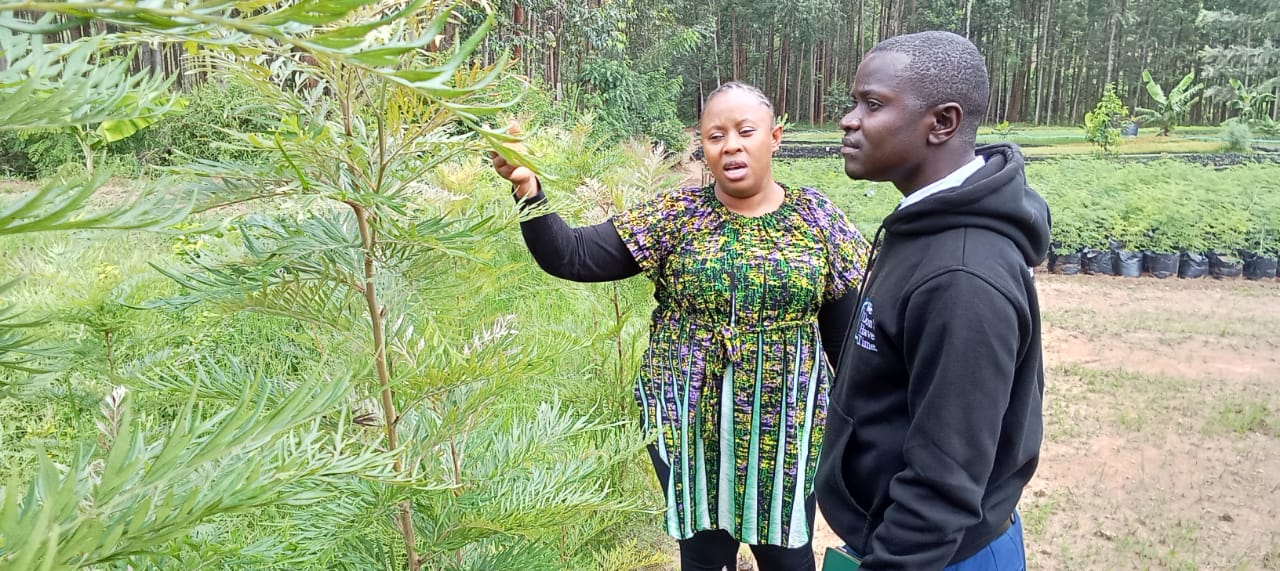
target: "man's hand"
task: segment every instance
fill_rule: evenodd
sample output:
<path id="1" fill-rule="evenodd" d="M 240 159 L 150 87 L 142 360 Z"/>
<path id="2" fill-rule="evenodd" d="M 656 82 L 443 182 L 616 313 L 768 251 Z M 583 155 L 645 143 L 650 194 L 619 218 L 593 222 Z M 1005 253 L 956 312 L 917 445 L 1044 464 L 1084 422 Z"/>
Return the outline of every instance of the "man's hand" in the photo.
<path id="1" fill-rule="evenodd" d="M 491 153 L 491 161 L 496 172 L 514 185 L 514 194 L 516 198 L 522 200 L 537 195 L 538 186 L 536 177 L 532 171 L 527 167 L 511 163 L 497 153 Z M 518 122 L 511 121 L 508 128 L 508 133 L 512 135 L 521 135 L 522 131 Z M 507 143 L 508 147 L 523 154 L 528 152 L 526 147 L 521 143 Z"/>

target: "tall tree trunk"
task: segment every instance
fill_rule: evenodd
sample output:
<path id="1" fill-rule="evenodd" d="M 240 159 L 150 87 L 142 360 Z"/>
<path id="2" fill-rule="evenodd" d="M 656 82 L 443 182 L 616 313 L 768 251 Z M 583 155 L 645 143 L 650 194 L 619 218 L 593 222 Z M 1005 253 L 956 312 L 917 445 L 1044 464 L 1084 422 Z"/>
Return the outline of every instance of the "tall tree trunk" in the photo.
<path id="1" fill-rule="evenodd" d="M 1033 122 L 1037 124 L 1041 124 L 1041 114 L 1042 108 L 1047 112 L 1047 106 L 1043 104 L 1048 94 L 1045 91 L 1044 78 L 1046 71 L 1040 61 L 1048 52 L 1048 39 L 1050 35 L 1050 26 L 1052 18 L 1053 0 L 1047 0 L 1043 15 L 1044 22 L 1040 36 L 1041 42 L 1038 51 L 1033 58 L 1033 70 L 1036 78 L 1035 101 L 1035 108 Z"/>
<path id="2" fill-rule="evenodd" d="M 1113 82 L 1116 55 L 1118 40 L 1117 42 L 1120 14 L 1120 0 L 1111 0 L 1111 10 L 1108 15 L 1109 33 L 1107 61 L 1105 79 L 1104 84 Z"/>
<path id="3" fill-rule="evenodd" d="M 867 50 L 865 38 L 865 4 L 866 0 L 859 0 L 858 7 L 858 18 L 857 22 L 858 30 L 858 51 L 855 65 L 861 61 Z M 851 74 L 850 81 L 851 86 L 853 82 L 853 74 Z"/>
<path id="4" fill-rule="evenodd" d="M 791 114 L 792 120 L 800 120 L 801 109 L 804 109 L 804 91 L 801 91 L 801 86 L 804 86 L 804 50 L 795 50 L 796 54 L 796 77 L 795 90 L 796 96 L 791 98 L 795 101 L 796 106 L 795 113 Z"/>
<path id="5" fill-rule="evenodd" d="M 722 75 L 720 69 L 720 52 L 719 48 L 720 24 L 720 17 L 715 4 L 715 0 L 709 2 L 714 18 L 714 31 L 712 39 L 713 43 L 713 60 L 715 64 L 715 73 L 717 85 L 723 84 Z"/>
<path id="6" fill-rule="evenodd" d="M 779 60 L 778 85 L 778 95 L 775 103 L 779 112 L 785 114 L 786 112 L 788 99 L 789 65 L 791 51 L 790 46 L 790 40 L 787 35 L 783 35 Z"/>
<path id="7" fill-rule="evenodd" d="M 1029 66 L 1029 60 L 1028 63 L 1018 63 L 1013 76 L 1009 84 L 1009 94 L 1007 102 L 1007 107 L 1005 119 L 1011 122 L 1019 122 L 1023 120 L 1022 115 L 1023 102 L 1025 95 L 1025 86 L 1028 72 L 1025 66 Z"/>
<path id="8" fill-rule="evenodd" d="M 513 2 L 513 8 L 512 19 L 514 34 L 518 37 L 523 36 L 524 18 L 524 7 L 518 2 Z M 521 44 L 517 42 L 513 50 L 513 59 L 517 62 L 521 62 L 523 53 Z"/>
<path id="9" fill-rule="evenodd" d="M 1045 124 L 1055 124 L 1056 120 L 1054 114 L 1055 106 L 1058 102 L 1060 93 L 1062 73 L 1061 64 L 1060 50 L 1053 50 L 1050 60 L 1049 71 L 1049 81 L 1047 90 L 1045 94 L 1046 100 Z"/>
<path id="10" fill-rule="evenodd" d="M 732 17 L 729 24 L 731 31 L 731 74 L 732 80 L 737 81 L 741 79 L 741 73 L 738 56 L 740 40 L 738 26 Z"/>
<path id="11" fill-rule="evenodd" d="M 1072 64 L 1073 75 L 1075 79 L 1073 87 L 1073 94 L 1070 117 L 1070 123 L 1075 125 L 1080 123 L 1080 106 L 1083 93 L 1087 85 L 1087 74 L 1082 64 L 1082 59 L 1078 53 Z"/>
<path id="12" fill-rule="evenodd" d="M 971 38 L 971 19 L 974 0 L 967 0 L 965 7 L 965 23 L 964 34 L 966 38 Z"/>
<path id="13" fill-rule="evenodd" d="M 891 0 L 880 0 L 877 2 L 876 25 L 876 38 L 883 38 L 886 24 L 886 19 L 887 3 Z"/>
<path id="14" fill-rule="evenodd" d="M 866 0 L 850 0 L 849 8 L 847 53 L 845 54 L 843 76 L 847 83 L 851 85 L 856 72 L 857 60 L 861 54 L 861 8 Z"/>
<path id="15" fill-rule="evenodd" d="M 820 51 L 819 47 L 816 45 L 810 49 L 811 58 L 810 67 L 810 79 L 809 83 L 810 89 L 808 114 L 810 123 L 815 124 L 819 122 L 815 117 L 816 111 L 817 89 L 819 81 L 818 75 Z"/>
<path id="16" fill-rule="evenodd" d="M 775 52 L 776 33 L 771 30 L 768 34 L 764 70 L 764 80 L 761 86 L 765 93 L 777 93 L 775 85 L 774 87 L 775 65 Z"/>

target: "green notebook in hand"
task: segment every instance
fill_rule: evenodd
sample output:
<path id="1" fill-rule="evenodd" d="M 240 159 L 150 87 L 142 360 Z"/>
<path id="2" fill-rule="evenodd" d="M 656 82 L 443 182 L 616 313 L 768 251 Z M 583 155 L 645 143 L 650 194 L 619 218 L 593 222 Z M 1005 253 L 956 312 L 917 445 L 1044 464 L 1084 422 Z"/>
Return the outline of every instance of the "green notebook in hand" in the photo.
<path id="1" fill-rule="evenodd" d="M 829 547 L 826 551 L 823 563 L 822 571 L 855 571 L 859 569 L 860 563 L 860 559 L 841 549 Z"/>

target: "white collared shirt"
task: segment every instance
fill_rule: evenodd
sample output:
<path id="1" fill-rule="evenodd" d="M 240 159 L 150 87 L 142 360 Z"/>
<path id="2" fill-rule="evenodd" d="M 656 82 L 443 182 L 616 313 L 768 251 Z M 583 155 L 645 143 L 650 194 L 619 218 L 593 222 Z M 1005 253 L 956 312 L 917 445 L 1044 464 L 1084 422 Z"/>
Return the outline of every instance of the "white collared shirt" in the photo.
<path id="1" fill-rule="evenodd" d="M 919 202 L 930 196 L 949 189 L 961 186 L 966 179 L 986 164 L 983 156 L 976 156 L 973 160 L 960 167 L 943 178 L 928 185 L 905 197 L 898 206 L 898 210 Z"/>

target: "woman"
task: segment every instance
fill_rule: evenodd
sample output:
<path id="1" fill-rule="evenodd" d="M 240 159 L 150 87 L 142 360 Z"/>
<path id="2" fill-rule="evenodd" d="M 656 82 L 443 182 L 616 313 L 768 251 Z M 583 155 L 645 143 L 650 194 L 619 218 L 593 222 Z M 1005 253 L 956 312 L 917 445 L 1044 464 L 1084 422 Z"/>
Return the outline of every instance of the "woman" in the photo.
<path id="1" fill-rule="evenodd" d="M 803 571 L 815 569 L 811 544 L 815 506 L 811 495 L 827 405 L 827 383 L 853 313 L 866 243 L 842 213 L 817 190 L 782 186 L 772 177 L 772 156 L 781 143 L 782 128 L 775 123 L 773 105 L 757 88 L 737 82 L 723 85 L 707 96 L 700 121 L 701 144 L 715 183 L 703 188 L 685 188 L 666 193 L 593 227 L 571 228 L 554 213 L 522 222 L 525 243 L 541 268 L 556 277 L 587 282 L 616 280 L 643 273 L 654 282 L 657 304 L 636 388 L 645 428 L 658 434 L 650 453 L 666 495 L 666 530 L 679 541 L 682 571 L 735 569 L 739 542 L 750 544 L 760 571 Z M 494 156 L 494 168 L 513 184 L 516 198 L 528 204 L 546 200 L 532 171 Z"/>

